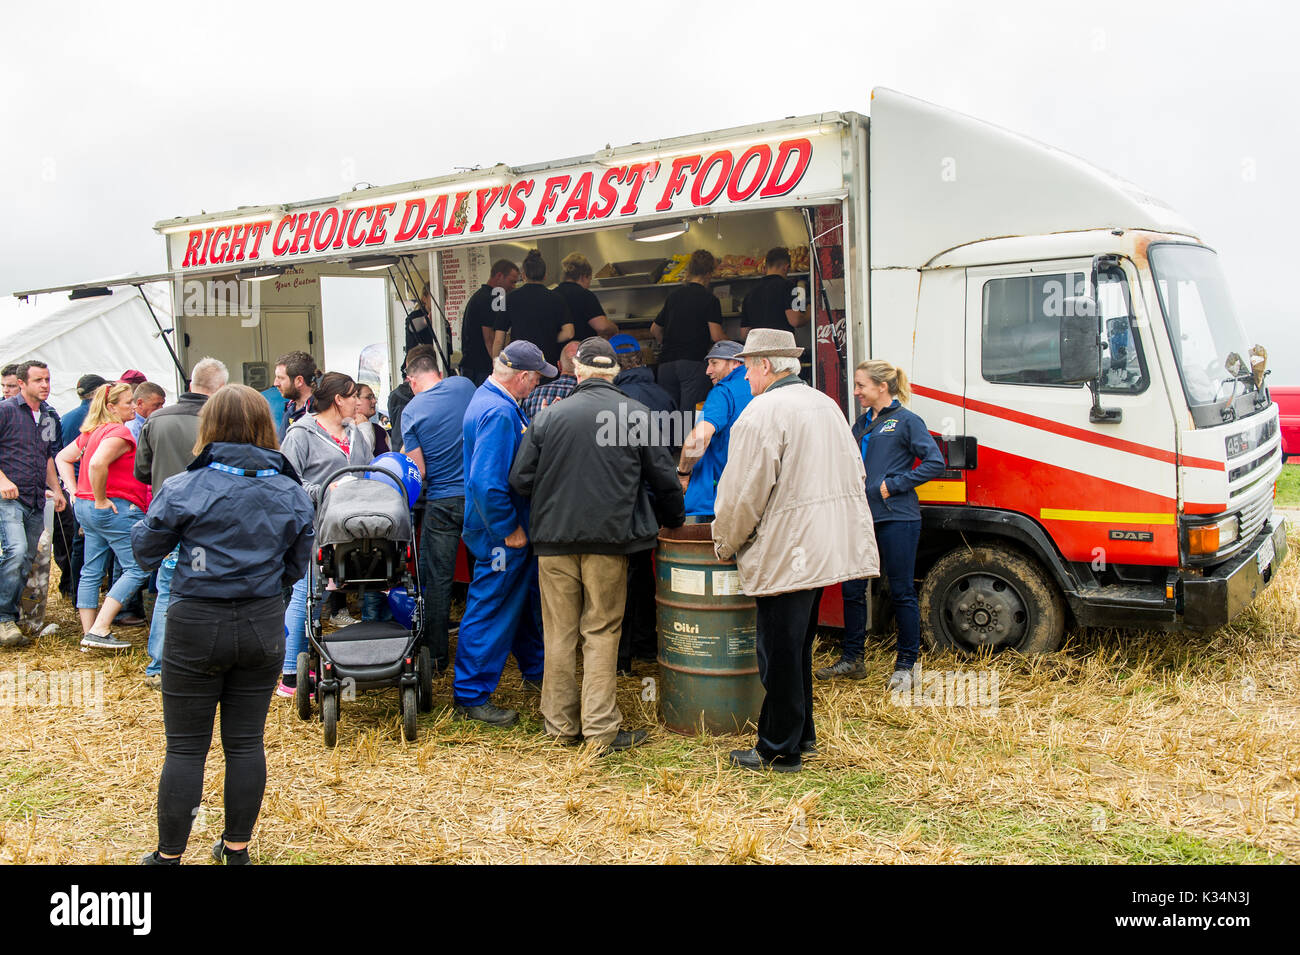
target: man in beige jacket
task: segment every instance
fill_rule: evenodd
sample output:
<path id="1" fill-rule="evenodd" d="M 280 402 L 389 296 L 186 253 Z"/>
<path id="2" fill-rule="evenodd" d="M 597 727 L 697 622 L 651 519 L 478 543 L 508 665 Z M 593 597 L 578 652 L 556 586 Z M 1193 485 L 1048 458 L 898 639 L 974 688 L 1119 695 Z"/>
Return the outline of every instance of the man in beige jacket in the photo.
<path id="1" fill-rule="evenodd" d="M 754 328 L 741 353 L 754 399 L 733 426 L 728 461 L 718 484 L 712 536 L 719 559 L 736 559 L 743 592 L 757 599 L 756 649 L 760 680 L 766 692 L 758 723 L 758 739 L 753 750 L 731 752 L 731 763 L 746 768 L 790 772 L 802 769 L 802 756 L 816 752 L 813 720 L 811 656 L 822 587 L 848 580 L 879 575 L 879 563 L 871 516 L 864 490 L 865 472 L 846 418 L 834 401 L 804 383 L 798 375 L 800 349 L 789 331 Z"/>

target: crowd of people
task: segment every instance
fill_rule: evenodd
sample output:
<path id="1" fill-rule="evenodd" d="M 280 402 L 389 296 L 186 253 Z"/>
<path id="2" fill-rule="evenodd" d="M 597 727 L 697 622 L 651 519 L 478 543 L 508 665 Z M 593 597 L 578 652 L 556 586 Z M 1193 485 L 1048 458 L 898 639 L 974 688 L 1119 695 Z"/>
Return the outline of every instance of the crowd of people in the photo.
<path id="1" fill-rule="evenodd" d="M 745 302 L 744 342 L 727 341 L 710 284 L 714 258 L 702 249 L 690 257 L 687 281 L 669 296 L 652 329 L 661 347 L 655 375 L 635 337 L 619 333 L 589 289 L 592 267 L 580 254 L 566 257 L 559 289 L 545 287 L 546 265 L 535 251 L 519 267 L 503 259 L 464 309 L 459 373 L 429 344 L 413 343 L 384 416 L 372 389 L 298 351 L 279 358 L 268 393 L 229 383 L 224 364 L 207 357 L 192 367 L 188 389 L 171 405 L 156 383 L 85 376 L 77 383 L 83 405 L 62 419 L 49 405 L 50 370 L 37 360 L 4 369 L 5 398 L 0 405 L 0 644 L 21 645 L 18 600 L 51 498 L 62 537 L 82 539 L 82 556 L 63 573 L 65 594 L 75 595 L 86 649 L 121 650 L 124 609 L 144 586 L 155 588 L 145 681 L 161 690 L 168 750 L 159 789 L 159 844 L 150 864 L 175 864 L 188 838 L 218 706 L 226 759 L 226 831 L 212 852 L 219 862 L 243 863 L 265 786 L 264 723 L 272 695 L 293 696 L 307 633 L 307 592 L 315 507 L 326 479 L 345 465 L 366 465 L 389 448 L 405 453 L 423 476 L 418 548 L 425 609 L 420 639 L 438 673 L 451 669 L 454 717 L 496 727 L 514 725 L 519 714 L 492 701 L 511 655 L 526 687 L 539 694 L 545 732 L 565 744 L 587 743 L 603 754 L 642 744 L 646 730 L 624 725 L 616 700 L 617 678 L 657 653 L 652 555 L 660 528 L 711 520 L 716 555 L 736 562 L 742 589 L 757 600 L 757 663 L 765 694 L 754 747 L 729 756 L 741 768 L 795 771 L 816 751 L 810 654 L 822 588 L 839 584 L 846 600 L 843 657 L 815 678 L 862 678 L 866 581 L 882 572 L 888 577 L 899 624 L 898 654 L 890 689 L 906 684 L 920 644 L 912 576 L 921 521 L 914 489 L 945 466 L 923 421 L 907 409 L 907 376 L 885 361 L 863 362 L 853 379 L 863 414 L 851 427 L 834 401 L 804 383 L 793 329 L 808 319 L 790 296 L 785 250 L 769 253 L 767 287 Z M 686 414 L 685 436 L 610 441 L 599 425 L 610 416 L 673 412 Z M 450 641 L 453 578 L 462 542 L 471 574 L 453 656 Z M 362 619 L 379 619 L 387 609 L 379 593 L 365 595 Z"/>

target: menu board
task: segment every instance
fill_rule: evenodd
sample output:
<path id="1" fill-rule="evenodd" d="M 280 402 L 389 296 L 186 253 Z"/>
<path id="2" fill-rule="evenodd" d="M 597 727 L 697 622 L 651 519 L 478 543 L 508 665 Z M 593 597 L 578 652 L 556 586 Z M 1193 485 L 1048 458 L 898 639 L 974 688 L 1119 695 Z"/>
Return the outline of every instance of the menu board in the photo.
<path id="1" fill-rule="evenodd" d="M 443 291 L 443 306 L 450 328 L 452 352 L 461 350 L 461 318 L 468 299 L 490 276 L 489 249 L 485 246 L 472 246 L 438 251 L 438 259 Z"/>

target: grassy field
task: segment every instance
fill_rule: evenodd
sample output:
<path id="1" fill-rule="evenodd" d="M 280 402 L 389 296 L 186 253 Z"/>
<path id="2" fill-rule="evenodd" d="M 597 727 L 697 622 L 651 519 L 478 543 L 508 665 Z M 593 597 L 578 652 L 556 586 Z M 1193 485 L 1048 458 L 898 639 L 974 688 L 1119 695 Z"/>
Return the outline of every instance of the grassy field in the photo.
<path id="1" fill-rule="evenodd" d="M 1283 507 L 1300 507 L 1300 463 L 1284 465 L 1282 473 L 1278 479 L 1276 487 L 1276 505 Z"/>
<path id="2" fill-rule="evenodd" d="M 496 701 L 523 710 L 521 724 L 505 732 L 451 722 L 449 677 L 435 683 L 437 704 L 412 745 L 401 741 L 396 694 L 367 695 L 344 707 L 336 750 L 323 748 L 318 724 L 298 721 L 288 700 L 274 699 L 267 729 L 268 787 L 251 854 L 257 863 L 434 862 L 1049 862 L 1300 862 L 1300 574 L 1292 557 L 1265 596 L 1231 626 L 1212 634 L 1073 633 L 1063 651 L 1040 659 L 925 657 L 929 670 L 976 669 L 997 680 L 997 709 L 894 705 L 881 690 L 893 655 L 877 645 L 868 658 L 871 680 L 818 687 L 816 715 L 821 755 L 797 775 L 755 774 L 725 768 L 725 754 L 753 737 L 685 738 L 656 726 L 651 666 L 620 682 L 625 725 L 651 727 L 650 746 L 605 758 L 552 743 L 542 734 L 536 699 L 509 669 Z M 164 751 L 160 698 L 142 684 L 144 631 L 135 631 L 136 650 L 114 657 L 79 653 L 71 609 L 55 597 L 50 614 L 62 630 L 21 651 L 4 651 L 0 666 L 11 678 L 43 673 L 103 674 L 103 709 L 10 701 L 0 717 L 0 863 L 133 862 L 155 845 L 156 785 Z M 202 863 L 221 832 L 222 759 L 215 743 L 187 860 Z M 835 659 L 825 647 L 815 665 Z"/>

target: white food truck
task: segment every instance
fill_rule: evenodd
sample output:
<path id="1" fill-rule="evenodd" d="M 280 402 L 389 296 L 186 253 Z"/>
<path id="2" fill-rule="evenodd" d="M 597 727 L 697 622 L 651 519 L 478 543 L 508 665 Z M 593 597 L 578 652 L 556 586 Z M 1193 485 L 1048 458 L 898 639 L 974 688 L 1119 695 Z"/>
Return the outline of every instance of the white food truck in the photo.
<path id="1" fill-rule="evenodd" d="M 903 366 L 913 383 L 913 409 L 926 420 L 946 456 L 948 472 L 921 488 L 924 529 L 917 568 L 924 631 L 939 646 L 1044 651 L 1058 646 L 1067 624 L 1170 629 L 1223 625 L 1267 586 L 1286 551 L 1285 524 L 1272 516 L 1275 482 L 1282 465 L 1278 420 L 1253 349 L 1235 315 L 1215 252 L 1172 210 L 1132 185 L 1069 155 L 1011 132 L 886 89 L 875 90 L 869 116 L 831 112 L 598 151 L 590 156 L 532 165 L 494 167 L 303 202 L 251 207 L 160 222 L 174 294 L 175 346 L 186 369 L 205 354 L 224 359 L 236 380 L 266 389 L 278 355 L 302 348 L 324 363 L 334 331 L 371 340 L 359 371 L 382 393 L 402 359 L 407 317 L 426 281 L 449 322 L 434 321 L 445 354 L 459 350 L 460 309 L 496 260 L 540 249 L 555 280 L 562 257 L 580 251 L 598 271 L 593 288 L 611 320 L 649 345 L 648 327 L 672 287 L 673 266 L 696 248 L 708 248 L 722 263 L 713 287 L 735 338 L 740 303 L 773 245 L 791 249 L 794 278 L 806 286 L 812 321 L 803 330 L 808 377 L 852 416 L 851 369 L 870 356 Z M 372 298 L 331 291 L 365 275 L 379 276 Z M 824 623 L 842 623 L 837 587 L 823 601 Z"/>

